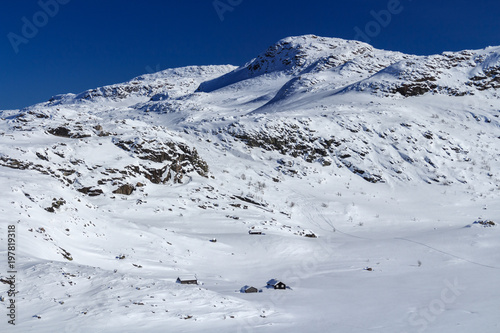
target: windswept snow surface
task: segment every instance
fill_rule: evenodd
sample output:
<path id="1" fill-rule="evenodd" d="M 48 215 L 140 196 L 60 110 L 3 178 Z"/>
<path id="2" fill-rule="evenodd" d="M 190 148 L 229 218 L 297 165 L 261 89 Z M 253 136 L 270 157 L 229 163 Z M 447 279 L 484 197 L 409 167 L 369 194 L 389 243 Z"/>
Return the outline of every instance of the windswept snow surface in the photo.
<path id="1" fill-rule="evenodd" d="M 244 66 L 196 66 L 168 70 L 76 94 L 64 94 L 22 110 L 1 111 L 0 134 L 0 217 L 0 298 L 0 332 L 369 332 L 500 332 L 498 314 L 500 307 L 500 156 L 499 47 L 422 57 L 375 49 L 364 43 L 308 35 L 283 39 Z M 8 225 L 16 228 L 15 297 L 9 296 Z M 272 278 L 284 282 L 288 288 L 276 291 L 265 284 Z M 15 326 L 8 323 L 10 299 L 16 300 Z M 175 283 L 182 276 L 196 276 L 197 285 Z M 263 291 L 245 294 L 239 291 L 247 285 Z"/>

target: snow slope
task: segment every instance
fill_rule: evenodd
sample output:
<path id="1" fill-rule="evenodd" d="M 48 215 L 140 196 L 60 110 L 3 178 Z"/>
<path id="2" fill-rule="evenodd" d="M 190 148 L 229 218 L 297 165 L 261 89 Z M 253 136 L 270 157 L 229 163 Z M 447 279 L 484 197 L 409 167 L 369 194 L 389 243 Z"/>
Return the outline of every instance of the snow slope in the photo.
<path id="1" fill-rule="evenodd" d="M 308 35 L 283 39 L 243 66 L 201 66 L 172 69 L 76 94 L 61 95 L 22 110 L 2 110 L 0 126 L 1 239 L 0 288 L 0 313 L 8 313 L 7 226 L 16 225 L 16 326 L 9 325 L 5 314 L 0 322 L 1 332 L 166 332 L 472 332 L 497 332 L 500 291 L 500 210 L 498 202 L 500 188 L 499 47 L 422 57 L 381 50 L 359 42 Z M 198 286 L 175 283 L 178 276 L 196 275 Z M 267 288 L 269 279 L 279 279 L 289 286 L 284 291 Z M 263 292 L 247 294 L 239 292 L 243 286 L 254 286 Z M 260 230 L 262 235 L 249 235 L 249 230 Z"/>

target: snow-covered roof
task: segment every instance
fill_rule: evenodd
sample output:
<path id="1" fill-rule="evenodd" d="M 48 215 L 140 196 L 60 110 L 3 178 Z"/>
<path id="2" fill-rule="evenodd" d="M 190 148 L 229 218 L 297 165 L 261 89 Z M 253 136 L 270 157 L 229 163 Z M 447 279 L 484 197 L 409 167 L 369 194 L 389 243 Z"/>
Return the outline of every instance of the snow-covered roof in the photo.
<path id="1" fill-rule="evenodd" d="M 271 285 L 273 286 L 281 282 L 283 281 L 281 281 L 276 279 L 272 279 L 268 281 L 267 284 L 267 285 Z"/>
<path id="2" fill-rule="evenodd" d="M 247 286 L 249 285 L 245 286 L 242 288 L 245 290 L 247 290 L 251 288 L 257 289 L 257 288 L 253 286 Z"/>
<path id="3" fill-rule="evenodd" d="M 194 275 L 183 275 L 178 277 L 178 280 L 183 281 L 188 281 L 197 280 L 197 277 Z"/>

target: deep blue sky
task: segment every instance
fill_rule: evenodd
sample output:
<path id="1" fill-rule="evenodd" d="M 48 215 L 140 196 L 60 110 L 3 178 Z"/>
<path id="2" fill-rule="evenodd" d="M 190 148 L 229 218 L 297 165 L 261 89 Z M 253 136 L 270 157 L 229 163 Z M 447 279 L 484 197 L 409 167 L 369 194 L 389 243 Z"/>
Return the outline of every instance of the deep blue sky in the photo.
<path id="1" fill-rule="evenodd" d="M 262 0 L 215 0 L 219 4 L 230 6 L 232 10 L 222 13 L 223 21 L 214 7 L 214 0 L 141 1 L 125 0 L 41 0 L 44 4 L 56 1 L 65 2 L 52 17 L 43 13 L 37 0 L 4 1 L 0 13 L 0 109 L 20 108 L 49 99 L 53 95 L 69 92 L 77 93 L 87 89 L 128 80 L 142 74 L 167 68 L 190 65 L 227 64 L 242 65 L 280 39 L 289 36 L 306 34 L 353 39 L 357 36 L 355 28 L 369 32 L 370 44 L 378 48 L 423 55 L 466 49 L 477 49 L 492 45 L 500 45 L 500 2 L 496 0 L 479 1 L 461 0 L 398 0 L 380 0 L 308 1 L 288 0 L 284 1 Z M 390 23 L 378 24 L 370 11 L 386 10 L 389 5 L 394 13 L 390 15 Z M 36 33 L 25 28 L 26 21 L 40 25 Z"/>

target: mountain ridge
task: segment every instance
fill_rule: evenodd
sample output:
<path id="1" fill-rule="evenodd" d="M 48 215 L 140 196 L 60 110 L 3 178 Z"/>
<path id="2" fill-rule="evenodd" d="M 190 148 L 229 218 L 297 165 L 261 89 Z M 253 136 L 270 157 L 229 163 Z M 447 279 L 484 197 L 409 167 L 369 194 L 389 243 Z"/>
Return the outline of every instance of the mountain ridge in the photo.
<path id="1" fill-rule="evenodd" d="M 114 136 L 117 130 L 98 130 L 103 124 L 96 122 L 93 127 L 83 120 L 89 102 L 99 111 L 92 116 L 96 119 L 111 118 L 121 113 L 143 121 L 152 115 L 179 135 L 198 131 L 216 133 L 225 145 L 234 140 L 241 140 L 251 147 L 260 147 L 294 157 L 301 157 L 308 162 L 347 168 L 369 181 L 386 181 L 390 179 L 418 179 L 448 183 L 456 181 L 467 182 L 463 177 L 455 176 L 451 179 L 438 169 L 441 164 L 448 173 L 455 174 L 446 165 L 457 160 L 472 160 L 467 155 L 472 149 L 452 148 L 468 144 L 457 144 L 450 139 L 440 140 L 446 145 L 436 144 L 436 133 L 443 132 L 444 119 L 438 124 L 432 117 L 439 117 L 439 113 L 419 119 L 410 114 L 402 117 L 396 127 L 383 125 L 393 121 L 392 116 L 381 122 L 387 112 L 374 111 L 385 107 L 374 107 L 363 115 L 357 111 L 353 117 L 342 110 L 353 108 L 365 108 L 376 102 L 391 109 L 393 101 L 424 96 L 427 103 L 442 96 L 481 99 L 486 104 L 497 95 L 500 59 L 499 47 L 475 51 L 446 52 L 441 55 L 414 57 L 395 52 L 377 50 L 364 43 L 306 35 L 284 38 L 243 66 L 191 66 L 140 76 L 124 83 L 89 90 L 76 95 L 65 95 L 25 109 L 13 122 L 24 128 L 31 123 L 58 123 L 44 128 L 50 134 L 78 138 L 97 136 Z M 469 114 L 483 127 L 495 131 L 498 126 L 498 111 L 493 104 L 488 112 L 446 111 L 455 119 L 467 119 Z M 272 134 L 259 124 L 276 122 L 283 129 L 292 126 L 281 134 Z M 304 121 L 294 122 L 288 115 L 291 109 L 304 110 L 299 112 Z M 325 132 L 322 126 L 329 124 L 333 126 L 343 139 Z M 114 137 L 119 147 L 125 147 L 121 142 L 140 142 L 141 138 L 122 140 Z M 420 152 L 422 137 L 428 142 L 425 155 Z M 419 177 L 405 175 L 404 170 L 418 170 Z M 464 156 L 451 157 L 447 150 L 459 152 Z M 77 126 L 63 126 L 69 119 L 76 121 Z M 412 133 L 412 123 L 418 124 L 418 133 Z M 412 138 L 402 144 L 398 136 Z M 462 100 L 452 102 L 463 109 Z M 312 129 L 302 124 L 311 122 L 315 124 Z M 323 132 L 322 136 L 313 136 L 313 132 Z M 381 154 L 381 146 L 389 155 Z M 277 140 L 284 133 L 291 135 Z M 159 156 L 161 149 L 151 154 Z M 429 162 L 438 159 L 441 163 Z"/>

